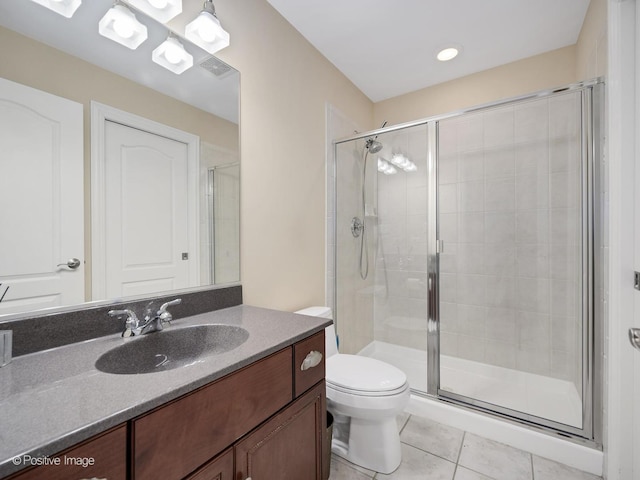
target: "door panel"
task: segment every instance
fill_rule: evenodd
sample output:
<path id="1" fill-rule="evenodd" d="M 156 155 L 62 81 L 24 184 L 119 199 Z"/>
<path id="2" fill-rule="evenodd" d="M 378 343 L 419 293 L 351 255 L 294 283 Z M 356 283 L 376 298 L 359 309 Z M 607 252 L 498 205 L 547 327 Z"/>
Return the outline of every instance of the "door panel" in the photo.
<path id="1" fill-rule="evenodd" d="M 190 232 L 187 215 L 189 194 L 196 194 L 188 191 L 187 184 L 188 172 L 187 147 L 184 143 L 113 122 L 107 121 L 105 125 L 106 239 L 106 298 L 136 295 L 183 288 L 190 286 L 190 271 L 193 267 L 193 252 L 189 252 L 189 239 L 194 233 Z"/>
<path id="2" fill-rule="evenodd" d="M 0 245 L 0 284 L 0 296 L 9 288 L 0 306 L 1 314 L 84 302 L 83 177 L 83 143 L 82 106 L 81 104 L 0 78 L 0 149 L 2 156 L 0 175 Z M 63 265 L 71 258 L 79 258 L 80 264 L 75 270 Z"/>
<path id="3" fill-rule="evenodd" d="M 324 423 L 326 403 L 324 381 L 310 390 L 288 407 L 248 435 L 235 446 L 236 464 L 236 478 L 250 478 L 254 480 L 319 480 L 322 476 L 322 460 Z M 289 459 L 284 463 L 281 459 Z"/>

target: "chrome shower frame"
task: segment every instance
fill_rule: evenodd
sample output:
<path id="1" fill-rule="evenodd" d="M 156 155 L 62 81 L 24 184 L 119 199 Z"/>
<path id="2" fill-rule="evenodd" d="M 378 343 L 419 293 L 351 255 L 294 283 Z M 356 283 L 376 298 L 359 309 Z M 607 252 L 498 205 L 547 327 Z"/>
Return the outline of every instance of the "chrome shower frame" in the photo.
<path id="1" fill-rule="evenodd" d="M 333 141 L 334 155 L 333 161 L 334 181 L 337 173 L 337 147 L 341 144 L 358 140 L 366 140 L 383 134 L 418 126 L 425 125 L 427 130 L 428 152 L 427 208 L 428 222 L 427 236 L 428 254 L 428 314 L 427 325 L 428 367 L 427 392 L 411 391 L 416 395 L 427 396 L 434 400 L 452 404 L 482 414 L 498 417 L 505 421 L 590 447 L 602 448 L 603 424 L 603 386 L 604 312 L 602 306 L 596 300 L 603 289 L 603 257 L 602 250 L 604 243 L 602 192 L 604 168 L 602 161 L 604 125 L 604 79 L 597 78 L 590 80 L 503 100 L 488 103 L 457 111 L 366 132 Z M 549 96 L 566 91 L 582 91 L 582 129 L 583 133 L 582 152 L 582 235 L 584 246 L 582 253 L 583 363 L 582 402 L 583 428 L 577 428 L 521 412 L 512 410 L 441 390 L 439 380 L 440 364 L 439 321 L 439 259 L 437 187 L 438 149 L 437 142 L 439 121 L 495 107 Z M 337 255 L 333 255 L 334 271 L 337 272 Z M 337 188 L 334 188 L 334 204 L 337 208 Z M 334 318 L 339 321 L 339 313 L 334 306 Z M 337 292 L 337 274 L 332 288 Z M 335 214 L 333 223 L 338 222 Z"/>

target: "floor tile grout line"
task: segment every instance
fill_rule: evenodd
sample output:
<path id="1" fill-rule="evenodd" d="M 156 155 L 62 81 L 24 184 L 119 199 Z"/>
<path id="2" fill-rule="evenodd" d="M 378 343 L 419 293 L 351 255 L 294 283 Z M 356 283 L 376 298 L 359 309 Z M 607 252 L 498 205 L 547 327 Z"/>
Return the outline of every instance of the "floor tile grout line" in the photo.
<path id="1" fill-rule="evenodd" d="M 535 480 L 534 466 L 533 463 L 533 454 L 529 453 L 530 457 L 531 467 L 531 479 L 534 480 Z"/>
<path id="2" fill-rule="evenodd" d="M 456 466 L 459 463 L 461 455 L 465 440 L 467 432 L 463 430 L 463 434 L 457 457 L 456 460 Z"/>
<path id="3" fill-rule="evenodd" d="M 400 436 L 408 424 L 412 416 L 413 415 L 409 414 L 406 420 L 403 424 L 398 433 Z"/>
<path id="4" fill-rule="evenodd" d="M 466 435 L 466 431 L 463 431 L 463 433 L 459 448 L 457 457 L 455 462 L 453 475 L 452 480 L 456 480 L 455 479 L 457 472 L 462 449 L 464 444 L 464 440 Z"/>
<path id="5" fill-rule="evenodd" d="M 403 444 L 410 447 L 435 457 L 446 461 L 450 463 L 456 464 L 457 462 L 448 458 L 442 456 L 432 452 L 406 442 L 401 441 L 401 444 Z"/>

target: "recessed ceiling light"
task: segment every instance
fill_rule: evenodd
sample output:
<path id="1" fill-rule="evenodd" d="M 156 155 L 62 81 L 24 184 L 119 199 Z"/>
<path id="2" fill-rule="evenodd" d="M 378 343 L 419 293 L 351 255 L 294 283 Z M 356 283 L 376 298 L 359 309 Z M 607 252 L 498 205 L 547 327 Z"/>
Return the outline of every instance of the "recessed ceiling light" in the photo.
<path id="1" fill-rule="evenodd" d="M 448 47 L 439 51 L 437 55 L 437 59 L 440 61 L 447 61 L 451 60 L 456 57 L 459 53 L 459 49 L 454 47 Z"/>

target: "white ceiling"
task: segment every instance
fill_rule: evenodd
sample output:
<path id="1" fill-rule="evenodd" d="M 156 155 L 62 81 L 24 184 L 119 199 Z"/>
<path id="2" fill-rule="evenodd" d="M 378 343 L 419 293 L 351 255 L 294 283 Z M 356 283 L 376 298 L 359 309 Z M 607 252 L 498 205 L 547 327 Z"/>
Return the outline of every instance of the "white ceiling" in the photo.
<path id="1" fill-rule="evenodd" d="M 590 0 L 266 0 L 282 15 L 312 44 L 374 102 L 379 101 L 463 76 L 576 43 Z M 442 47 L 454 44 L 462 47 L 462 53 L 455 59 L 444 63 L 436 60 L 435 55 Z"/>

